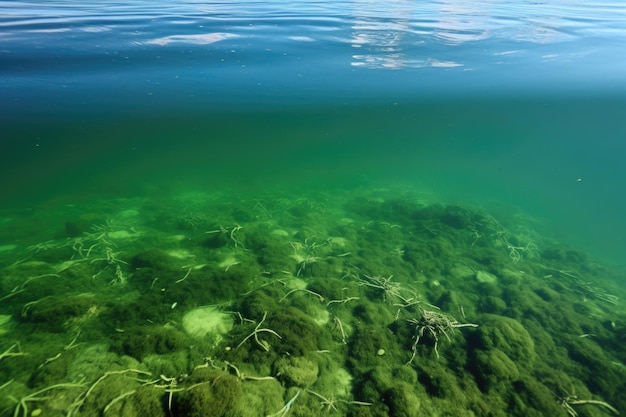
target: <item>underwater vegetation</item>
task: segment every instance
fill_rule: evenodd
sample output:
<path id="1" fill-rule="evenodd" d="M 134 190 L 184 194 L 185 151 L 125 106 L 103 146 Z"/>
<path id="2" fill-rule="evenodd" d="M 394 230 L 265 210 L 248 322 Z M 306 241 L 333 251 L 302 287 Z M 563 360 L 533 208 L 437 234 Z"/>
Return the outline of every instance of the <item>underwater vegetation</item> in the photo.
<path id="1" fill-rule="evenodd" d="M 585 254 L 542 235 L 514 215 L 497 219 L 485 209 L 432 202 L 401 190 L 354 190 L 335 193 L 309 191 L 307 195 L 276 193 L 245 199 L 199 192 L 110 201 L 91 201 L 39 211 L 35 222 L 17 212 L 3 214 L 11 225 L 2 232 L 3 241 L 12 243 L 0 252 L 0 416 L 315 416 L 330 415 L 359 417 L 412 416 L 607 416 L 626 410 L 626 317 L 621 301 L 625 291 L 616 284 L 617 272 L 598 264 Z"/>

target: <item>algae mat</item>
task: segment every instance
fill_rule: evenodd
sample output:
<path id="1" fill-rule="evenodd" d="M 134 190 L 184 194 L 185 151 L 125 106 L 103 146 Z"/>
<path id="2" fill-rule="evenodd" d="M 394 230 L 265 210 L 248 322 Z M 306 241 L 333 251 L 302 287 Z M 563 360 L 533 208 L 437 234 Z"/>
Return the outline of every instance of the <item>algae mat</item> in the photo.
<path id="1" fill-rule="evenodd" d="M 626 410 L 626 350 L 626 319 L 621 301 L 625 289 L 616 286 L 618 271 L 598 264 L 587 255 L 538 233 L 535 224 L 515 214 L 495 215 L 485 208 L 447 204 L 406 189 L 371 188 L 323 192 L 266 193 L 247 198 L 205 191 L 55 205 L 3 214 L 1 280 L 0 408 L 2 415 L 89 416 L 484 416 L 603 416 Z"/>

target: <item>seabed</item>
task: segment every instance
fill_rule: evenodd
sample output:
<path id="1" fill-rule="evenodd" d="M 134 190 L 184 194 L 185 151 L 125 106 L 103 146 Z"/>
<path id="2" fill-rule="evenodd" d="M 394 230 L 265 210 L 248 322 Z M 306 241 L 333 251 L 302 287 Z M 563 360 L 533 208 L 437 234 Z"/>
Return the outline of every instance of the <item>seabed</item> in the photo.
<path id="1" fill-rule="evenodd" d="M 328 192 L 269 192 L 244 198 L 223 192 L 189 192 L 42 206 L 25 211 L 5 211 L 1 220 L 0 282 L 0 414 L 8 416 L 418 416 L 607 416 L 626 410 L 626 317 L 622 304 L 625 289 L 616 285 L 618 273 L 582 252 L 536 232 L 537 223 L 517 213 L 494 214 L 483 208 L 443 203 L 411 191 L 372 187 Z"/>

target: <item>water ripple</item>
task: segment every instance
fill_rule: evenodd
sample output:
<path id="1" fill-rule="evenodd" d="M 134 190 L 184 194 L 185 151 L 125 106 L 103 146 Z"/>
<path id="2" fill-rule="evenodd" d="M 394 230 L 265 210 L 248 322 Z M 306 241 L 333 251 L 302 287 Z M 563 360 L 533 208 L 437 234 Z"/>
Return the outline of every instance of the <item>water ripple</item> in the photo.
<path id="1" fill-rule="evenodd" d="M 192 0 L 154 2 L 145 0 L 126 2 L 98 0 L 79 2 L 72 0 L 42 1 L 2 1 L 0 7 L 0 83 L 16 85 L 29 76 L 35 85 L 69 85 L 83 78 L 106 83 L 122 80 L 135 85 L 144 79 L 185 78 L 196 87 L 200 78 L 207 91 L 215 91 L 212 81 L 245 85 L 252 91 L 259 86 L 278 82 L 293 89 L 297 85 L 308 91 L 318 91 L 317 83 L 327 83 L 343 74 L 352 81 L 352 71 L 406 71 L 473 72 L 483 74 L 482 80 L 490 79 L 493 74 L 524 77 L 533 68 L 536 74 L 573 74 L 573 68 L 582 73 L 622 78 L 626 70 L 626 55 L 622 52 L 626 39 L 626 8 L 617 0 L 593 0 L 583 3 L 566 0 L 508 0 L 497 2 L 490 0 L 402 0 L 286 1 L 282 0 L 209 2 Z M 414 83 L 415 77 L 408 73 L 397 79 Z M 363 76 L 362 84 L 375 84 L 374 80 Z M 220 76 L 207 77 L 209 72 Z M 499 71 L 505 65 L 508 72 Z"/>

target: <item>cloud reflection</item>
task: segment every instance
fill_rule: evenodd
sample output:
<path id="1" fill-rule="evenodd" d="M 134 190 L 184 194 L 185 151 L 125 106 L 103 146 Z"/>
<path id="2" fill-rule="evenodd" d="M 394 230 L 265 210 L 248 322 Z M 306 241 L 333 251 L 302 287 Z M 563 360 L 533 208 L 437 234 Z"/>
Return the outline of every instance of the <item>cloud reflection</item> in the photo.
<path id="1" fill-rule="evenodd" d="M 523 7 L 511 8 L 509 3 L 503 3 L 492 0 L 438 0 L 419 4 L 412 0 L 353 0 L 351 35 L 349 42 L 353 50 L 351 66 L 394 69 L 427 67 L 450 68 L 470 65 L 459 61 L 468 59 L 467 49 L 458 47 L 493 39 L 540 44 L 561 42 L 570 38 L 567 33 L 568 19 L 564 17 L 555 17 L 551 8 L 538 4 L 529 10 Z M 445 60 L 432 54 L 444 51 L 440 45 L 447 46 Z M 498 53 L 502 55 L 518 53 L 518 49 Z M 493 56 L 498 54 L 491 51 L 488 55 Z"/>
<path id="2" fill-rule="evenodd" d="M 354 5 L 355 9 L 355 15 L 352 29 L 351 46 L 359 49 L 358 53 L 353 54 L 351 65 L 357 67 L 376 68 L 399 69 L 407 66 L 407 57 L 404 49 L 407 43 L 406 38 L 411 31 L 410 18 L 411 2 L 404 0 L 387 2 L 381 18 L 377 8 L 381 6 L 376 2 L 368 0 L 357 0 Z"/>
<path id="3" fill-rule="evenodd" d="M 208 33 L 206 34 L 179 34 L 153 39 L 146 42 L 148 44 L 152 44 L 164 46 L 174 43 L 181 43 L 201 45 L 210 44 L 225 40 L 239 37 L 239 35 L 228 33 Z"/>

